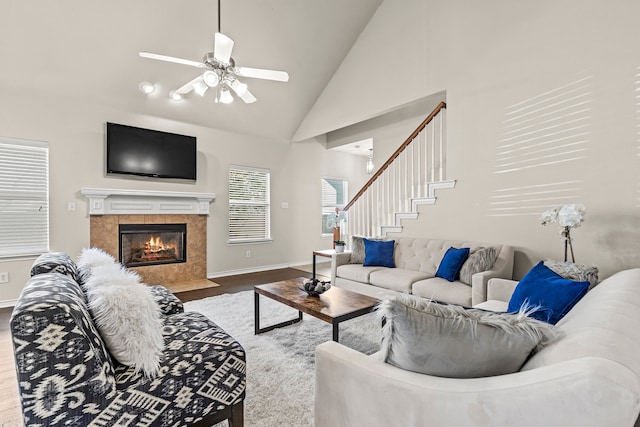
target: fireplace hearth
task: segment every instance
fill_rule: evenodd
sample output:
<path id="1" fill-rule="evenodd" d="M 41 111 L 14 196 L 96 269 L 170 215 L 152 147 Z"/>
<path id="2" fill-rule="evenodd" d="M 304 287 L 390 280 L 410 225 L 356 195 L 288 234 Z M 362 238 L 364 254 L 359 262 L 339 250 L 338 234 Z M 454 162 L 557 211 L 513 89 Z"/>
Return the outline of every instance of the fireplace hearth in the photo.
<path id="1" fill-rule="evenodd" d="M 127 267 L 132 267 L 178 263 L 184 263 L 187 259 L 187 229 L 186 224 L 119 224 L 119 261 Z"/>

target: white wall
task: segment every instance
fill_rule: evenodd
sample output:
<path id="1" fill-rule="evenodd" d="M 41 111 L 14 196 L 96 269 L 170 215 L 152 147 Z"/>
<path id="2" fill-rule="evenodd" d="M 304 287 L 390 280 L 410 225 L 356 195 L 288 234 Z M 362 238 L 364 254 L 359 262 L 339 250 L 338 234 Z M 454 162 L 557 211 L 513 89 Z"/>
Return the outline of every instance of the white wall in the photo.
<path id="1" fill-rule="evenodd" d="M 355 189 L 365 181 L 361 157 L 327 151 L 321 143 L 313 141 L 295 145 L 176 122 L 95 105 L 78 104 L 68 99 L 53 99 L 34 94 L 9 90 L 3 94 L 0 110 L 0 132 L 1 136 L 48 141 L 50 154 L 50 251 L 64 251 L 74 256 L 89 245 L 88 201 L 80 193 L 81 187 L 213 192 L 218 196 L 209 208 L 207 272 L 209 276 L 311 262 L 312 250 L 331 248 L 331 240 L 321 238 L 320 177 L 325 175 L 347 178 Z M 104 128 L 107 121 L 197 136 L 198 145 L 198 178 L 196 183 L 107 176 L 104 171 Z M 272 174 L 272 244 L 227 245 L 227 177 L 229 164 L 256 166 L 270 169 Z M 0 261 L 0 271 L 10 272 L 10 282 L 0 285 L 0 306 L 9 304 L 18 297 L 25 282 L 33 259 Z M 76 201 L 77 209 L 74 213 L 66 210 L 69 201 Z M 244 256 L 247 249 L 252 251 L 251 259 Z M 281 207 L 281 202 L 288 202 L 288 210 Z"/>
<path id="2" fill-rule="evenodd" d="M 517 247 L 516 277 L 521 277 L 532 264 L 543 258 L 561 259 L 563 246 L 556 226 L 541 227 L 538 217 L 547 207 L 569 203 L 584 203 L 587 208 L 586 222 L 573 232 L 577 262 L 598 265 L 603 278 L 621 269 L 640 266 L 640 147 L 638 133 L 640 102 L 635 93 L 640 87 L 640 28 L 636 22 L 640 12 L 640 3 L 630 0 L 616 2 L 616 6 L 595 0 L 547 0 L 536 2 L 493 0 L 484 2 L 420 0 L 385 0 L 295 135 L 300 139 L 355 123 L 412 100 L 447 90 L 448 178 L 457 179 L 457 188 L 440 192 L 436 206 L 421 207 L 419 221 L 406 223 L 402 235 L 451 238 L 508 243 Z M 507 150 L 514 170 L 506 166 Z M 524 112 L 531 113 L 525 118 L 513 120 Z"/>

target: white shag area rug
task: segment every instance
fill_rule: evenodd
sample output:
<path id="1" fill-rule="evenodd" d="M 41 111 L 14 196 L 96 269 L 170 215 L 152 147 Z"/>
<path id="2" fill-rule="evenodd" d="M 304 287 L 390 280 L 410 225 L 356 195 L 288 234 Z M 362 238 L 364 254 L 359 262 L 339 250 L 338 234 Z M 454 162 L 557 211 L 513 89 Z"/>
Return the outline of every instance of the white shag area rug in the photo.
<path id="1" fill-rule="evenodd" d="M 246 291 L 232 294 L 227 294 L 184 303 L 185 311 L 194 311 L 202 313 L 222 328 L 239 342 L 245 348 L 247 359 L 247 387 L 245 403 L 245 427 L 300 427 L 313 425 L 315 366 L 315 347 L 321 343 L 332 339 L 332 325 L 304 313 L 302 322 L 254 336 L 254 291 Z M 371 313 L 340 324 L 340 343 L 366 354 L 371 354 L 380 350 L 381 328 L 375 314 Z M 297 317 L 297 310 L 260 295 L 260 326 L 263 327 Z M 226 421 L 217 426 L 227 427 Z"/>

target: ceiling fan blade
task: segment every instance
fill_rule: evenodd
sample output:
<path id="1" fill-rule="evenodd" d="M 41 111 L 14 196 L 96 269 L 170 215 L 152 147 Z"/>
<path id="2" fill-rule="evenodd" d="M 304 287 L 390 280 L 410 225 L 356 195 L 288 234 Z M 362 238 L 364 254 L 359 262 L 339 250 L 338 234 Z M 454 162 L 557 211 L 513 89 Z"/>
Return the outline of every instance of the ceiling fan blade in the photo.
<path id="1" fill-rule="evenodd" d="M 215 33 L 214 46 L 214 58 L 218 61 L 224 64 L 229 64 L 234 44 L 233 40 L 227 36 L 221 33 Z"/>
<path id="2" fill-rule="evenodd" d="M 246 84 L 240 82 L 239 80 L 235 79 L 230 84 L 230 86 L 239 97 L 246 103 L 253 103 L 257 101 L 257 100 L 249 91 Z"/>
<path id="3" fill-rule="evenodd" d="M 145 58 L 159 60 L 169 62 L 201 68 L 206 68 L 205 63 L 179 58 L 158 54 L 148 52 L 144 51 L 139 52 L 139 56 Z"/>
<path id="4" fill-rule="evenodd" d="M 289 81 L 289 76 L 287 72 L 283 71 L 274 70 L 262 69 L 247 67 L 235 67 L 234 71 L 238 75 L 245 77 L 271 80 L 285 82 Z"/>
<path id="5" fill-rule="evenodd" d="M 193 90 L 194 88 L 194 84 L 199 78 L 200 80 L 201 76 L 197 76 L 197 77 L 181 86 L 181 87 L 175 90 L 175 92 L 183 95 L 187 94 Z"/>

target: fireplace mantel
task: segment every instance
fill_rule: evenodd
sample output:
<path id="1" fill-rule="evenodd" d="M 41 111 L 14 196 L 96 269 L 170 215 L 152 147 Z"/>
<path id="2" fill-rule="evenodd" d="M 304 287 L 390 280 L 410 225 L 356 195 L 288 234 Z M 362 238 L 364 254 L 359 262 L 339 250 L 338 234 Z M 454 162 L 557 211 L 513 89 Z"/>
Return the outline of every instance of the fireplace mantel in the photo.
<path id="1" fill-rule="evenodd" d="M 80 192 L 89 199 L 89 215 L 146 214 L 185 214 L 208 215 L 210 203 L 215 200 L 216 194 L 212 193 L 179 192 L 159 191 L 114 189 L 92 188 L 82 187 Z"/>

